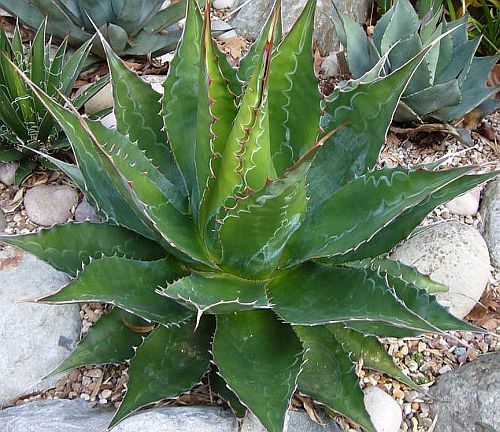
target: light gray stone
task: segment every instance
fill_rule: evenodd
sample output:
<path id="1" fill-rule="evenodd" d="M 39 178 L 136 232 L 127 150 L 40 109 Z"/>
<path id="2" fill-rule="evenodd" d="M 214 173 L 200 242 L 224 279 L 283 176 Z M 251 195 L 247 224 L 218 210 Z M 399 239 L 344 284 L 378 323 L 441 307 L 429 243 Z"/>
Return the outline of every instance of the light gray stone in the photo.
<path id="1" fill-rule="evenodd" d="M 6 222 L 4 214 L 2 210 L 0 208 L 0 233 L 2 233 L 6 227 Z"/>
<path id="2" fill-rule="evenodd" d="M 336 76 L 340 74 L 340 68 L 338 59 L 336 53 L 332 53 L 324 59 L 321 65 L 321 69 L 322 69 L 325 76 L 330 77 Z"/>
<path id="3" fill-rule="evenodd" d="M 398 403 L 389 395 L 377 386 L 372 386 L 364 389 L 364 401 L 365 407 L 370 416 L 372 422 L 375 427 L 377 432 L 398 432 L 402 421 L 402 411 Z"/>
<path id="4" fill-rule="evenodd" d="M 38 401 L 0 411 L 0 423 L 3 427 L 1 432 L 38 432 L 42 431 L 59 432 L 107 432 L 107 427 L 113 416 L 113 411 L 100 407 L 91 408 L 87 402 L 80 400 L 73 401 L 65 400 L 47 400 Z M 229 412 L 222 412 L 218 408 L 202 407 L 170 407 L 145 410 L 135 414 L 117 425 L 112 431 L 119 432 L 135 432 L 139 431 L 150 432 L 237 432 L 237 422 Z"/>
<path id="5" fill-rule="evenodd" d="M 481 192 L 481 188 L 476 188 L 448 202 L 446 206 L 450 212 L 457 215 L 466 216 L 474 216 L 477 212 L 479 208 L 479 204 Z"/>
<path id="6" fill-rule="evenodd" d="M 311 421 L 307 414 L 303 412 L 294 411 L 290 411 L 287 413 L 284 431 L 287 432 L 341 432 L 339 425 L 332 419 L 327 419 L 324 421 L 324 425 L 320 425 Z M 259 420 L 252 413 L 248 413 L 243 422 L 240 432 L 266 432 Z"/>
<path id="7" fill-rule="evenodd" d="M 34 187 L 27 191 L 24 200 L 24 204 L 26 213 L 30 220 L 39 225 L 47 227 L 57 224 L 61 224 L 67 222 L 71 215 L 71 209 L 78 204 L 78 195 L 76 191 L 70 187 L 65 185 L 40 185 Z"/>
<path id="8" fill-rule="evenodd" d="M 413 266 L 422 273 L 428 275 L 434 280 L 449 287 L 449 291 L 445 293 L 439 293 L 436 298 L 444 306 L 450 308 L 450 312 L 460 318 L 464 318 L 473 308 L 481 296 L 491 275 L 491 269 L 487 245 L 477 230 L 467 225 L 454 221 L 448 221 L 427 227 L 398 247 L 391 256 L 391 258 Z"/>
<path id="9" fill-rule="evenodd" d="M 110 82 L 85 103 L 84 107 L 85 113 L 89 115 L 107 109 L 112 108 L 114 103 L 113 100 L 112 84 Z M 149 83 L 156 92 L 163 94 L 163 83 L 166 79 L 166 75 L 144 75 L 140 77 L 144 81 Z M 78 93 L 79 94 L 88 88 L 89 84 L 81 87 Z"/>
<path id="10" fill-rule="evenodd" d="M 0 253 L 0 405 L 24 393 L 49 387 L 54 383 L 55 379 L 40 381 L 44 377 L 66 358 L 75 345 L 80 333 L 79 307 L 75 305 L 59 306 L 35 304 L 17 301 L 38 298 L 56 291 L 68 282 L 68 277 L 32 255 L 15 248 L 8 246 Z"/>
<path id="11" fill-rule="evenodd" d="M 110 82 L 98 92 L 84 104 L 84 109 L 86 114 L 90 115 L 103 110 L 113 107 L 113 101 L 112 86 Z M 80 88 L 77 94 L 85 91 L 91 85 L 89 84 Z"/>
<path id="12" fill-rule="evenodd" d="M 259 34 L 262 26 L 271 10 L 274 0 L 253 0 L 242 8 L 231 22 L 238 34 L 250 40 L 255 40 Z M 318 0 L 317 5 L 315 28 L 315 37 L 323 54 L 325 55 L 338 48 L 339 44 L 332 20 L 334 13 L 334 7 L 331 0 Z M 340 11 L 348 15 L 360 23 L 364 22 L 371 7 L 372 0 L 351 0 L 349 1 L 336 1 L 335 3 Z M 283 0 L 283 23 L 285 32 L 289 31 L 293 24 L 300 14 L 307 0 Z M 237 6 L 241 5 L 247 0 L 237 0 Z"/>
<path id="13" fill-rule="evenodd" d="M 98 216 L 90 204 L 86 201 L 82 201 L 76 208 L 75 211 L 74 218 L 76 222 L 90 221 L 93 222 L 102 222 L 102 217 Z"/>
<path id="14" fill-rule="evenodd" d="M 444 432 L 469 432 L 477 430 L 475 424 L 481 422 L 488 424 L 496 430 L 500 430 L 500 353 L 491 353 L 478 358 L 478 359 L 440 377 L 435 385 L 431 387 L 430 394 L 434 399 L 434 403 L 430 406 L 432 415 L 437 417 L 435 431 Z"/>
<path id="15" fill-rule="evenodd" d="M 498 179 L 486 187 L 482 203 L 480 212 L 483 219 L 483 234 L 489 249 L 491 259 L 494 266 L 500 269 L 500 179 Z"/>
<path id="16" fill-rule="evenodd" d="M 213 3 L 213 7 L 218 10 L 229 8 L 231 8 L 234 6 L 235 2 L 235 0 L 214 0 Z"/>
<path id="17" fill-rule="evenodd" d="M 164 90 L 163 88 L 163 84 L 166 79 L 166 75 L 144 75 L 140 78 L 144 81 L 150 84 L 153 89 L 159 94 L 163 94 Z"/>
<path id="18" fill-rule="evenodd" d="M 3 162 L 5 163 L 0 163 L 0 183 L 2 183 L 8 186 L 14 184 L 16 171 L 19 166 L 19 163 L 15 162 Z"/>

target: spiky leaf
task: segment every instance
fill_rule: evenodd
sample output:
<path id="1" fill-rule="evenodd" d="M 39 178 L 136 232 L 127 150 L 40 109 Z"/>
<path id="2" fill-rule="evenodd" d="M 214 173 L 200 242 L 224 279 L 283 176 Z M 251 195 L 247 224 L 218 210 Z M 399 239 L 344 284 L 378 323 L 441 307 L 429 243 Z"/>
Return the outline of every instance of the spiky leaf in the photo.
<path id="1" fill-rule="evenodd" d="M 289 406 L 291 396 L 296 386 L 296 380 L 300 369 L 302 348 L 291 327 L 279 321 L 272 311 L 259 311 L 255 310 L 217 316 L 217 327 L 213 344 L 213 356 L 222 376 L 243 403 L 254 413 L 269 432 L 283 431 L 286 412 Z M 273 409 L 269 410 L 270 405 Z"/>

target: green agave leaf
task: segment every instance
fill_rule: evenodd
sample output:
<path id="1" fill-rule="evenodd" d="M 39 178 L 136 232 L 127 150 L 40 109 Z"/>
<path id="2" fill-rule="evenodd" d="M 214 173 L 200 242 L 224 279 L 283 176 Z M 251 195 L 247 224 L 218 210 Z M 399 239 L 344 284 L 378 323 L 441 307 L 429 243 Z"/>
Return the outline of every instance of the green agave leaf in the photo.
<path id="1" fill-rule="evenodd" d="M 304 356 L 305 363 L 298 380 L 299 391 L 305 394 L 320 403 L 341 414 L 346 415 L 369 432 L 377 432 L 364 405 L 364 399 L 355 370 L 355 365 L 351 359 L 348 350 L 334 336 L 327 328 L 322 326 L 314 327 L 302 327 L 293 327 L 306 349 Z"/>
<path id="2" fill-rule="evenodd" d="M 196 310 L 199 316 L 204 313 L 210 313 L 214 314 L 238 312 L 244 310 L 262 308 L 269 308 L 265 290 L 264 283 L 242 279 L 228 274 L 192 273 L 192 274 L 176 281 L 163 289 L 163 293 L 167 296 Z"/>
<path id="3" fill-rule="evenodd" d="M 23 62 L 23 48 L 18 26 L 16 26 L 12 43 L 9 42 L 3 28 L 0 32 L 0 44 L 1 48 L 0 63 L 0 68 L 3 72 L 4 79 L 3 82 L 9 96 L 10 101 L 8 105 L 16 110 L 17 114 L 26 124 L 28 130 L 35 121 L 35 116 L 32 104 L 33 100 L 30 96 L 29 92 L 21 77 L 17 74 L 16 67 L 25 70 L 26 68 Z M 15 47 L 20 43 L 21 47 Z"/>
<path id="4" fill-rule="evenodd" d="M 109 256 L 114 255 L 121 257 L 140 260 L 155 260 L 165 257 L 166 253 L 160 245 L 133 232 L 119 226 L 101 223 L 82 222 L 84 223 L 68 223 L 64 225 L 55 226 L 47 230 L 42 230 L 38 233 L 19 236 L 0 236 L 0 241 L 16 246 L 33 254 L 57 269 L 73 276 L 81 269 L 83 263 L 88 264 L 90 257 L 95 258 L 105 255 Z"/>
<path id="5" fill-rule="evenodd" d="M 245 406 L 255 413 L 268 432 L 281 432 L 284 427 L 285 417 L 301 366 L 302 347 L 291 327 L 279 321 L 272 311 L 255 310 L 217 316 L 217 325 L 212 350 L 215 362 L 223 378 Z"/>
<path id="6" fill-rule="evenodd" d="M 175 3 L 172 3 L 166 8 L 149 17 L 147 21 L 148 22 L 144 22 L 144 30 L 150 33 L 155 33 L 165 29 L 176 23 L 180 20 L 185 16 L 187 4 L 187 0 L 180 0 Z M 136 17 L 132 16 L 130 17 L 135 23 Z M 135 0 L 129 0 L 129 3 L 133 3 Z"/>
<path id="7" fill-rule="evenodd" d="M 421 391 L 421 388 L 417 385 L 398 368 L 392 358 L 386 351 L 376 337 L 372 336 L 367 336 L 345 327 L 344 324 L 331 324 L 326 327 L 341 345 L 344 351 L 350 353 L 357 361 L 361 361 L 364 367 L 384 373 L 397 379 L 411 388 Z"/>
<path id="8" fill-rule="evenodd" d="M 371 268 L 403 280 L 408 283 L 416 286 L 417 288 L 425 290 L 428 294 L 433 294 L 441 292 L 447 292 L 448 288 L 443 284 L 433 281 L 429 276 L 422 274 L 412 267 L 404 264 L 398 261 L 387 259 L 373 259 L 369 264 Z"/>
<path id="9" fill-rule="evenodd" d="M 407 307 L 420 317 L 433 325 L 437 329 L 443 331 L 465 331 L 482 332 L 483 330 L 457 318 L 448 312 L 444 307 L 439 304 L 434 296 L 429 294 L 425 291 L 402 279 L 388 274 L 387 279 L 389 284 L 394 290 L 398 298 L 402 300 Z"/>
<path id="10" fill-rule="evenodd" d="M 343 256 L 334 259 L 335 262 L 350 262 L 364 259 L 370 257 L 376 257 L 389 251 L 401 241 L 407 238 L 411 233 L 430 212 L 439 205 L 447 202 L 457 196 L 458 196 L 496 176 L 497 172 L 480 175 L 469 175 L 461 177 L 435 192 L 431 194 L 426 198 L 415 206 L 406 210 L 398 217 L 373 236 L 368 242 L 361 245 L 354 251 Z"/>
<path id="11" fill-rule="evenodd" d="M 128 186 L 126 185 L 110 159 L 104 152 L 99 140 L 94 136 L 96 132 L 106 136 L 113 133 L 97 122 L 87 122 L 76 112 L 71 112 L 62 107 L 42 91 L 27 80 L 33 91 L 57 121 L 66 134 L 71 143 L 79 167 L 86 182 L 86 189 L 92 198 L 98 205 L 100 210 L 113 220 L 151 239 L 157 239 L 158 235 L 141 210 L 136 204 Z"/>
<path id="12" fill-rule="evenodd" d="M 4 148 L 0 148 L 0 161 L 3 162 L 8 162 L 20 160 L 23 156 L 23 154 L 17 150 L 13 148 L 10 148 L 6 147 Z M 0 115 L 0 121 L 1 119 L 1 113 Z"/>
<path id="13" fill-rule="evenodd" d="M 48 53 L 45 49 L 46 21 L 44 21 L 37 31 L 31 45 L 28 60 L 28 74 L 32 82 L 34 82 L 37 86 L 42 87 L 46 82 L 48 69 L 49 65 Z M 35 110 L 38 116 L 42 117 L 45 113 L 44 106 L 35 98 L 34 103 Z"/>
<path id="14" fill-rule="evenodd" d="M 319 265 L 310 263 L 290 270 L 282 272 L 268 283 L 267 288 L 269 301 L 276 306 L 272 307 L 285 321 L 295 325 L 318 325 L 331 323 L 370 320 L 383 321 L 397 327 L 408 328 L 412 330 L 435 331 L 436 329 L 405 306 L 396 296 L 384 277 L 369 269 L 359 269 Z"/>
<path id="15" fill-rule="evenodd" d="M 33 172 L 37 165 L 37 162 L 34 160 L 25 159 L 22 164 L 18 167 L 15 173 L 15 177 L 14 184 L 17 187 L 19 187 L 26 177 Z"/>
<path id="16" fill-rule="evenodd" d="M 406 328 L 397 327 L 385 322 L 377 321 L 348 321 L 350 322 L 343 322 L 346 327 L 356 331 L 367 336 L 374 336 L 382 338 L 386 338 L 389 337 L 402 339 L 412 337 L 417 337 L 421 336 L 423 332 L 418 330 L 413 330 Z"/>
<path id="17" fill-rule="evenodd" d="M 209 376 L 209 382 L 212 392 L 216 394 L 227 402 L 234 414 L 237 418 L 242 419 L 245 417 L 247 411 L 246 407 L 242 405 L 240 401 L 233 391 L 228 388 L 227 384 L 217 371 L 212 370 Z"/>
<path id="18" fill-rule="evenodd" d="M 166 81 L 164 83 L 164 96 L 162 100 L 162 111 L 163 119 L 172 152 L 185 182 L 188 194 L 191 197 L 197 186 L 196 172 L 194 163 L 196 148 L 198 105 L 199 91 L 199 77 L 201 65 L 201 43 L 203 35 L 203 21 L 195 0 L 188 0 L 187 15 L 184 31 L 175 56 L 170 65 Z M 193 211 L 198 209 L 192 205 Z"/>
<path id="19" fill-rule="evenodd" d="M 136 410 L 148 404 L 167 398 L 175 397 L 189 390 L 200 381 L 208 368 L 210 359 L 209 349 L 213 331 L 213 320 L 207 317 L 201 321 L 195 330 L 193 319 L 184 324 L 167 328 L 162 326 L 157 327 L 145 340 L 130 363 L 128 371 L 128 389 L 124 399 L 108 427 L 112 427 Z"/>
<path id="20" fill-rule="evenodd" d="M 104 257 L 91 261 L 78 275 L 76 279 L 56 293 L 37 299 L 36 302 L 43 303 L 60 304 L 82 302 L 104 302 L 112 304 L 128 311 L 145 319 L 167 325 L 183 321 L 192 316 L 192 312 L 179 304 L 156 293 L 157 288 L 186 274 L 185 270 L 176 262 L 169 258 L 156 261 L 140 261 L 117 257 Z"/>
<path id="21" fill-rule="evenodd" d="M 428 48 L 427 48 L 404 66 L 384 77 L 367 82 L 361 80 L 353 82 L 348 87 L 338 89 L 326 99 L 326 113 L 322 118 L 322 127 L 327 132 L 343 126 L 329 141 L 318 154 L 308 174 L 309 192 L 310 199 L 306 216 L 306 220 L 314 217 L 316 207 L 324 200 L 328 199 L 338 188 L 373 168 L 377 162 L 380 150 L 385 142 L 385 137 L 401 95 L 415 70 L 423 59 Z M 376 65 L 377 71 L 380 65 Z"/>
<path id="22" fill-rule="evenodd" d="M 213 240 L 213 231 L 218 229 L 216 225 L 218 220 L 222 220 L 234 205 L 239 196 L 254 190 L 259 190 L 264 186 L 269 178 L 275 178 L 276 174 L 271 159 L 269 135 L 269 121 L 267 100 L 267 89 L 271 48 L 270 42 L 268 42 L 251 79 L 247 87 L 222 154 L 214 169 L 214 178 L 209 184 L 202 203 L 200 220 L 205 234 L 205 241 L 209 243 L 212 255 L 219 256 L 221 252 Z M 272 28 L 268 40 L 272 40 L 274 28 Z"/>
<path id="23" fill-rule="evenodd" d="M 104 315 L 94 324 L 90 328 L 86 336 L 78 345 L 68 358 L 63 361 L 50 375 L 58 374 L 79 366 L 101 364 L 119 364 L 133 357 L 135 353 L 135 349 L 140 346 L 143 340 L 142 334 L 133 330 L 140 327 L 144 327 L 148 325 L 146 321 L 118 308 L 114 308 L 112 311 Z"/>
<path id="24" fill-rule="evenodd" d="M 61 93 L 67 96 L 71 93 L 73 86 L 84 66 L 86 62 L 94 40 L 94 37 L 85 38 L 85 43 L 82 43 L 80 47 L 74 52 L 64 64 L 60 78 L 60 81 L 56 84 L 54 81 L 54 84 Z M 74 42 L 75 33 L 71 32 L 71 40 Z M 62 33 L 67 35 L 67 32 Z"/>
<path id="25" fill-rule="evenodd" d="M 18 140 L 19 139 L 25 142 L 29 139 L 29 133 L 27 127 L 23 119 L 15 109 L 12 109 L 12 102 L 8 90 L 4 85 L 0 85 L 0 122 L 7 126 L 11 130 L 13 135 L 8 140 L 17 144 Z M 3 131 L 1 133 L 3 136 Z"/>
<path id="26" fill-rule="evenodd" d="M 321 113 L 320 105 L 321 97 L 318 87 L 313 62 L 312 43 L 316 1 L 309 0 L 301 15 L 285 38 L 273 52 L 269 73 L 269 115 L 271 120 L 269 126 L 272 160 L 277 173 L 281 175 L 291 166 L 311 147 L 316 143 L 319 131 L 319 121 Z"/>
<path id="27" fill-rule="evenodd" d="M 307 207 L 305 177 L 310 162 L 304 162 L 299 166 L 287 173 L 285 177 L 269 182 L 262 190 L 250 194 L 241 198 L 222 220 L 219 233 L 222 247 L 222 254 L 221 267 L 235 273 L 256 278 L 261 278 L 267 276 L 276 269 L 288 240 L 300 226 Z M 240 232 L 246 232 L 245 242 L 241 241 Z"/>
<path id="28" fill-rule="evenodd" d="M 205 254 L 204 248 L 196 234 L 196 228 L 192 220 L 188 215 L 183 213 L 185 206 L 184 196 L 180 194 L 179 190 L 164 177 L 158 171 L 140 149 L 130 142 L 127 138 L 112 130 L 106 128 L 99 121 L 87 121 L 87 125 L 91 135 L 102 153 L 108 158 L 111 164 L 110 169 L 116 171 L 123 190 L 122 195 L 130 193 L 130 204 L 139 210 L 151 225 L 171 247 L 169 250 L 172 254 L 184 256 L 180 252 L 200 262 L 211 265 Z"/>
<path id="29" fill-rule="evenodd" d="M 232 123 L 236 115 L 237 110 L 234 97 L 228 86 L 229 79 L 224 76 L 220 67 L 220 60 L 223 56 L 215 46 L 211 33 L 210 7 L 206 6 L 202 43 L 203 44 L 199 75 L 199 93 L 195 158 L 197 189 L 192 196 L 192 205 L 195 209 L 194 214 L 200 212 L 199 223 L 201 234 L 205 235 L 206 214 L 203 207 L 205 199 L 210 200 L 211 189 L 216 187 L 217 178 L 219 174 L 220 159 L 232 130 Z"/>
<path id="30" fill-rule="evenodd" d="M 288 258 L 285 262 L 289 266 L 317 257 L 325 257 L 344 254 L 356 249 L 369 240 L 404 211 L 418 204 L 430 195 L 468 172 L 469 168 L 436 172 L 420 170 L 406 170 L 402 168 L 375 170 L 343 186 L 315 208 L 314 217 L 305 220 L 292 239 L 287 250 Z M 335 213 L 335 218 L 330 217 Z"/>
<path id="31" fill-rule="evenodd" d="M 253 43 L 248 52 L 240 61 L 237 73 L 238 79 L 243 83 L 248 83 L 254 72 L 255 66 L 259 61 L 259 57 L 263 51 L 273 26 L 275 26 L 275 29 L 273 43 L 273 47 L 276 47 L 282 38 L 282 17 L 281 0 L 275 0 L 273 8 L 266 22 L 254 44 Z"/>
<path id="32" fill-rule="evenodd" d="M 160 171 L 162 175 L 170 181 L 177 189 L 185 194 L 185 188 L 178 169 L 168 144 L 167 136 L 164 130 L 162 118 L 158 114 L 161 110 L 160 96 L 150 85 L 143 81 L 133 72 L 129 70 L 122 61 L 111 49 L 105 39 L 101 37 L 101 41 L 104 47 L 113 83 L 114 113 L 117 121 L 116 130 L 123 135 L 127 135 L 131 142 L 137 145 Z"/>

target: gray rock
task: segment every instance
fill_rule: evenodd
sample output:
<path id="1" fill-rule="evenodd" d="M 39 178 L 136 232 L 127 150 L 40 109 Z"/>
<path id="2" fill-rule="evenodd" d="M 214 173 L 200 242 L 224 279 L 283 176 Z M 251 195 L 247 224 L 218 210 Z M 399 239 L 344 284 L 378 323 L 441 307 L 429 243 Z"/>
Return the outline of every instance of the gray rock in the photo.
<path id="1" fill-rule="evenodd" d="M 42 185 L 34 187 L 27 191 L 24 200 L 24 204 L 27 215 L 31 221 L 39 225 L 47 227 L 67 222 L 71 215 L 71 209 L 78 204 L 78 195 L 76 191 L 70 187 L 65 185 Z"/>
<path id="2" fill-rule="evenodd" d="M 487 247 L 485 242 L 478 231 L 471 227 L 455 221 L 447 221 L 426 228 L 406 241 L 395 250 L 391 257 L 406 264 L 415 266 L 421 273 L 428 275 L 436 281 L 444 284 L 449 287 L 449 292 L 437 294 L 437 298 L 440 303 L 449 308 L 451 313 L 460 318 L 465 317 L 472 309 L 480 298 L 491 275 L 491 269 Z"/>
<path id="3" fill-rule="evenodd" d="M 2 233 L 6 227 L 6 222 L 4 214 L 2 210 L 0 208 L 0 233 Z"/>
<path id="4" fill-rule="evenodd" d="M 112 108 L 114 103 L 113 100 L 112 84 L 110 82 L 105 86 L 91 98 L 86 103 L 84 106 L 85 113 L 89 115 L 107 109 Z M 166 79 L 166 75 L 145 75 L 140 78 L 146 82 L 150 83 L 153 89 L 163 95 L 163 83 Z M 82 86 L 77 94 L 79 94 L 88 88 L 89 85 Z"/>
<path id="5" fill-rule="evenodd" d="M 0 183 L 2 183 L 8 186 L 14 184 L 15 176 L 16 171 L 19 166 L 19 163 L 15 162 L 6 162 L 4 163 L 0 163 Z"/>
<path id="6" fill-rule="evenodd" d="M 74 218 L 76 222 L 90 221 L 93 222 L 102 222 L 102 217 L 98 216 L 90 204 L 86 201 L 82 201 L 76 208 L 75 211 Z"/>
<path id="7" fill-rule="evenodd" d="M 340 432 L 342 430 L 334 420 L 330 419 L 326 420 L 324 425 L 320 425 L 311 421 L 307 414 L 303 412 L 289 411 L 287 414 L 285 425 L 285 432 Z M 255 415 L 248 413 L 243 422 L 240 432 L 265 432 L 264 428 Z"/>
<path id="8" fill-rule="evenodd" d="M 489 249 L 491 259 L 494 266 L 500 269 L 500 179 L 498 179 L 487 186 L 483 199 L 480 212 L 483 219 L 483 234 Z"/>
<path id="9" fill-rule="evenodd" d="M 75 305 L 57 306 L 17 302 L 24 299 L 33 299 L 54 292 L 68 282 L 68 277 L 32 255 L 15 248 L 8 246 L 0 254 L 0 401 L 0 405 L 24 393 L 49 387 L 54 384 L 55 379 L 40 381 L 45 376 L 67 357 L 76 344 L 80 333 L 79 307 Z"/>
<path id="10" fill-rule="evenodd" d="M 255 40 L 259 34 L 262 26 L 272 7 L 274 0 L 253 0 L 242 8 L 231 22 L 231 24 L 236 30 L 238 34 L 250 40 Z M 315 37 L 323 54 L 327 54 L 332 51 L 338 48 L 339 44 L 331 17 L 334 17 L 334 9 L 331 0 L 318 0 L 317 5 L 315 28 Z M 339 1 L 335 2 L 340 11 L 347 14 L 360 23 L 364 22 L 371 7 L 372 0 L 351 0 L 349 1 Z M 307 0 L 283 0 L 283 20 L 284 30 L 288 32 L 301 12 Z M 246 0 L 237 0 L 237 6 L 243 4 Z"/>
<path id="11" fill-rule="evenodd" d="M 89 115 L 113 107 L 113 100 L 112 87 L 111 83 L 109 83 L 105 86 L 91 98 L 85 103 L 84 107 L 85 113 Z M 90 85 L 90 84 L 82 86 L 77 93 L 79 94 L 86 90 Z"/>
<path id="12" fill-rule="evenodd" d="M 336 53 L 333 53 L 328 56 L 322 61 L 321 68 L 324 72 L 325 76 L 330 77 L 336 76 L 340 74 L 340 68 L 338 59 Z"/>
<path id="13" fill-rule="evenodd" d="M 113 411 L 100 407 L 90 408 L 89 404 L 81 400 L 72 401 L 66 400 L 47 400 L 38 401 L 0 411 L 0 423 L 3 427 L 1 432 L 38 432 L 42 431 L 59 432 L 107 432 L 107 427 L 113 416 Z M 197 431 L 210 432 L 237 432 L 236 420 L 227 412 L 222 412 L 218 409 L 206 407 L 172 407 L 146 410 L 133 415 L 116 426 L 112 431 L 121 432 L 135 432 L 139 431 L 152 432 L 193 432 Z"/>
<path id="14" fill-rule="evenodd" d="M 163 84 L 166 79 L 166 75 L 144 75 L 140 78 L 144 81 L 150 84 L 153 89 L 160 94 L 163 94 L 164 90 L 163 88 Z"/>
<path id="15" fill-rule="evenodd" d="M 218 10 L 229 8 L 231 8 L 234 6 L 235 0 L 214 0 L 213 3 L 213 7 Z"/>
<path id="16" fill-rule="evenodd" d="M 479 208 L 479 204 L 481 191 L 481 188 L 475 188 L 467 193 L 452 200 L 446 204 L 446 206 L 450 212 L 457 215 L 466 216 L 474 216 L 477 212 Z"/>
<path id="17" fill-rule="evenodd" d="M 91 409 L 87 402 L 80 400 L 41 400 L 13 407 L 0 412 L 0 422 L 2 432 L 38 432 L 42 431 L 59 432 L 107 432 L 107 426 L 112 418 L 114 411 L 98 406 Z M 127 418 L 116 426 L 112 431 L 119 432 L 136 432 L 140 430 L 148 432 L 238 432 L 238 422 L 229 412 L 210 407 L 169 407 L 144 410 Z M 306 414 L 292 411 L 288 413 L 288 432 L 341 432 L 339 427 L 332 419 L 324 427 L 311 422 Z M 243 422 L 241 432 L 259 432 L 265 431 L 253 415 L 249 415 Z"/>
<path id="18" fill-rule="evenodd" d="M 483 422 L 490 425 L 496 430 L 500 430 L 500 353 L 491 353 L 478 358 L 478 359 L 440 377 L 435 385 L 431 387 L 430 394 L 434 399 L 434 403 L 430 406 L 433 416 L 437 416 L 436 431 L 443 432 L 471 432 L 477 430 L 475 426 L 476 422 Z"/>
<path id="19" fill-rule="evenodd" d="M 364 401 L 365 407 L 368 412 L 377 432 L 398 432 L 402 421 L 402 411 L 398 403 L 389 395 L 377 386 L 372 386 L 364 389 Z"/>

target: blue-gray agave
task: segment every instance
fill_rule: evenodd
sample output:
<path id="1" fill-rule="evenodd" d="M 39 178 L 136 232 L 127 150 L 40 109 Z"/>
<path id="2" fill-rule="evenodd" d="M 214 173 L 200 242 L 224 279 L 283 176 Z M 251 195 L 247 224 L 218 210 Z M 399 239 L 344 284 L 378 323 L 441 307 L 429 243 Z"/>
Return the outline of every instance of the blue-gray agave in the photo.
<path id="1" fill-rule="evenodd" d="M 486 82 L 489 72 L 500 56 L 486 57 L 474 57 L 481 39 L 468 40 L 466 24 L 467 17 L 448 23 L 443 20 L 443 7 L 434 13 L 431 9 L 421 20 L 409 0 L 399 0 L 380 18 L 375 27 L 373 37 L 368 37 L 362 27 L 349 17 L 339 13 L 335 18 L 337 32 L 342 43 L 347 48 L 347 58 L 350 71 L 355 78 L 359 78 L 373 68 L 382 56 L 388 56 L 381 73 L 386 74 L 399 68 L 424 48 L 434 44 L 410 81 L 402 97 L 395 115 L 395 120 L 402 122 L 419 122 L 433 119 L 445 122 L 453 121 L 462 117 L 498 91 L 500 87 L 486 87 Z M 452 28 L 456 30 L 441 38 L 438 43 L 433 43 Z M 500 102 L 492 102 L 490 110 L 499 106 Z"/>

